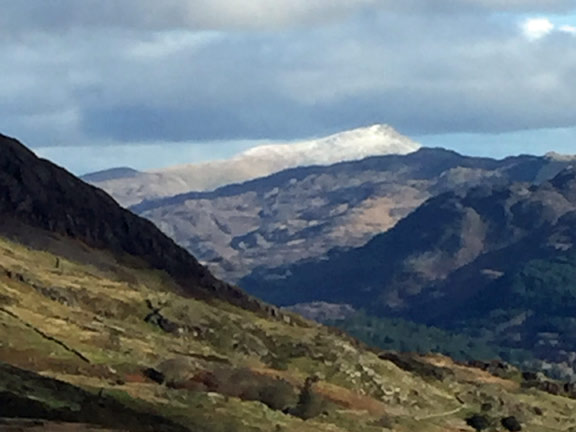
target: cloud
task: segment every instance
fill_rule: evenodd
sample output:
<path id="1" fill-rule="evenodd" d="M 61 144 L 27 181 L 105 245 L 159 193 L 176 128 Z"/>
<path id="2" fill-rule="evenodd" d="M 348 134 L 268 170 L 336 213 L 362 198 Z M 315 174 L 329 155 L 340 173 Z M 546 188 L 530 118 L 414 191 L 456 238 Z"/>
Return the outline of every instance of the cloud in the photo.
<path id="1" fill-rule="evenodd" d="M 0 18 L 0 28 L 11 33 L 31 30 L 60 33 L 81 28 L 111 28 L 144 30 L 172 30 L 176 29 L 203 30 L 276 29 L 280 27 L 301 26 L 321 22 L 330 22 L 368 8 L 393 12 L 427 14 L 433 13 L 446 14 L 473 12 L 565 12 L 574 7 L 572 0 L 407 0 L 400 1 L 396 0 L 292 0 L 286 1 L 268 0 L 76 0 L 3 0 Z"/>
<path id="2" fill-rule="evenodd" d="M 559 27 L 559 31 L 565 33 L 571 34 L 572 35 L 576 35 L 576 26 L 567 25 L 563 25 Z"/>
<path id="3" fill-rule="evenodd" d="M 179 29 L 247 29 L 264 28 L 271 29 L 282 26 L 329 20 L 333 19 L 361 7 L 377 4 L 377 0 L 292 0 L 279 2 L 275 0 L 86 0 L 75 0 L 4 0 L 2 14 L 0 18 L 0 28 L 35 27 L 39 30 L 57 32 L 78 28 L 111 28 L 156 30 Z"/>
<path id="4" fill-rule="evenodd" d="M 553 29 L 537 43 L 527 40 L 516 24 L 529 12 L 561 11 L 574 1 L 420 0 L 391 1 L 347 0 L 296 0 L 289 2 L 254 0 L 250 2 L 215 0 L 210 1 L 90 0 L 34 0 L 20 1 L 4 0 L 1 17 L 0 62 L 3 66 L 0 84 L 0 129 L 36 145 L 98 145 L 187 142 L 192 140 L 293 139 L 325 134 L 375 123 L 390 123 L 407 134 L 469 132 L 489 133 L 548 127 L 576 126 L 576 114 L 572 108 L 576 93 L 572 83 L 576 70 L 576 55 L 571 31 L 552 21 Z M 20 26 L 20 31 L 5 31 Z"/>
<path id="5" fill-rule="evenodd" d="M 476 4 L 492 10 L 500 10 L 518 11 L 522 12 L 538 10 L 541 11 L 551 11 L 566 12 L 574 9 L 574 4 L 572 1 L 558 0 L 456 0 L 452 3 L 459 4 L 457 3 Z"/>
<path id="6" fill-rule="evenodd" d="M 548 35 L 555 29 L 555 25 L 547 18 L 530 18 L 522 23 L 522 30 L 525 36 L 530 40 L 537 40 L 542 38 Z"/>
<path id="7" fill-rule="evenodd" d="M 572 35 L 576 35 L 576 26 L 566 25 L 557 25 L 547 18 L 530 18 L 525 20 L 521 24 L 521 28 L 524 35 L 528 40 L 535 41 L 543 38 L 554 32 L 558 32 Z"/>

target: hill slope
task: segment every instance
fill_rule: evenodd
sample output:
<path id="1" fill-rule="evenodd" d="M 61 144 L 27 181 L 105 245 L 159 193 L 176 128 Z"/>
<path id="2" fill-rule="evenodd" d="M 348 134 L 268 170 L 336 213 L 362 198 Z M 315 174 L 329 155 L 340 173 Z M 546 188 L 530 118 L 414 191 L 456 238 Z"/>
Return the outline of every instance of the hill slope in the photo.
<path id="1" fill-rule="evenodd" d="M 576 209 L 576 172 L 568 168 L 550 181 L 538 186 L 519 184 L 507 187 L 478 187 L 464 193 L 450 192 L 430 199 L 388 232 L 375 237 L 363 247 L 335 254 L 327 260 L 312 261 L 274 270 L 261 270 L 243 281 L 244 286 L 270 300 L 281 303 L 315 300 L 344 301 L 359 305 L 373 304 L 375 300 L 381 309 L 388 312 L 405 313 L 425 296 L 455 301 L 454 297 L 439 291 L 440 287 L 448 290 L 453 277 L 459 276 L 458 282 L 462 285 L 464 277 L 488 282 L 509 268 L 547 251 L 552 252 L 574 247 L 571 242 L 565 245 L 550 242 L 552 230 L 571 220 L 568 215 Z M 480 273 L 470 274 L 472 264 L 476 270 L 486 269 L 483 278 Z M 460 294 L 470 291 L 474 284 L 459 290 Z M 504 254 L 518 248 L 515 254 Z"/>
<path id="2" fill-rule="evenodd" d="M 47 161 L 40 159 L 16 140 L 0 135 L 0 234 L 27 244 L 71 256 L 82 256 L 82 246 L 69 241 L 58 241 L 61 237 L 79 241 L 92 248 L 113 252 L 119 260 L 127 258 L 136 266 L 147 266 L 167 272 L 187 294 L 202 297 L 218 297 L 246 306 L 258 307 L 257 303 L 238 289 L 217 280 L 187 252 L 162 233 L 150 222 L 122 208 L 104 192 L 79 180 L 63 169 Z"/>
<path id="3" fill-rule="evenodd" d="M 221 432 L 225 430 L 248 432 L 279 430 L 290 432 L 379 432 L 383 426 L 400 432 L 466 430 L 464 419 L 481 410 L 482 403 L 499 401 L 488 415 L 496 420 L 513 414 L 534 431 L 562 430 L 574 424 L 570 414 L 562 413 L 557 404 L 576 410 L 576 401 L 539 392 L 521 390 L 516 381 L 493 377 L 489 373 L 438 357 L 381 358 L 350 339 L 318 325 L 294 318 L 275 322 L 238 308 L 181 297 L 169 289 L 164 278 L 150 271 L 118 267 L 105 271 L 61 258 L 57 267 L 55 255 L 26 248 L 0 239 L 0 335 L 3 342 L 0 348 L 0 417 L 6 416 L 97 424 L 113 429 Z M 284 413 L 296 407 L 307 377 L 314 375 L 320 379 L 312 388 L 323 414 L 311 405 L 310 419 L 302 422 L 297 411 Z M 546 418 L 534 413 L 534 406 L 546 412 Z M 126 282 L 126 272 L 133 278 Z"/>
<path id="4" fill-rule="evenodd" d="M 419 145 L 384 124 L 348 131 L 319 139 L 282 144 L 260 146 L 248 150 L 230 159 L 226 160 L 172 167 L 155 171 L 139 173 L 128 178 L 106 179 L 100 180 L 101 175 L 88 175 L 83 178 L 107 191 L 120 203 L 127 206 L 138 204 L 142 201 L 175 195 L 192 191 L 206 191 L 228 184 L 245 181 L 264 176 L 292 167 L 311 165 L 325 165 L 347 160 L 355 160 L 374 155 L 395 154 L 406 154 L 418 149 Z"/>

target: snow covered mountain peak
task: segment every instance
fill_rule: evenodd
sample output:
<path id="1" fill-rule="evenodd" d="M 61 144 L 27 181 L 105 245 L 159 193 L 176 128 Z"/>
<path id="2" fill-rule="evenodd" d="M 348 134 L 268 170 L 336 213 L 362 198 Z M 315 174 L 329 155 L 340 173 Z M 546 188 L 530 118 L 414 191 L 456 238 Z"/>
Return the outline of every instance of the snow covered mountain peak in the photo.
<path id="1" fill-rule="evenodd" d="M 107 191 L 122 204 L 129 206 L 147 200 L 170 196 L 187 192 L 211 190 L 227 184 L 238 183 L 265 176 L 290 168 L 313 165 L 328 165 L 340 162 L 357 160 L 372 156 L 378 156 L 392 154 L 408 154 L 418 150 L 420 145 L 400 134 L 388 125 L 373 125 L 336 134 L 327 137 L 294 142 L 277 143 L 255 147 L 241 153 L 229 159 L 170 167 L 120 178 L 94 180 L 94 175 L 86 177 L 91 182 Z"/>
<path id="2" fill-rule="evenodd" d="M 408 154 L 419 149 L 420 145 L 400 134 L 390 126 L 377 124 L 372 126 L 346 131 L 322 138 L 290 143 L 259 146 L 248 150 L 235 157 L 234 159 L 252 158 L 281 160 L 287 164 L 284 168 L 306 165 L 330 164 L 343 161 L 360 159 L 370 156 L 393 154 Z"/>

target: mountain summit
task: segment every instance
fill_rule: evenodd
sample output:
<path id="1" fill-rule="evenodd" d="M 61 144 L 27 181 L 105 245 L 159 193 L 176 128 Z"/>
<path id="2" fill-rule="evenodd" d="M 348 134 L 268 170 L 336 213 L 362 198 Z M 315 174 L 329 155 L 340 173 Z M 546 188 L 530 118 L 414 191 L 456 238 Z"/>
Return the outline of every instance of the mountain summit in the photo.
<path id="1" fill-rule="evenodd" d="M 338 162 L 362 159 L 369 156 L 412 153 L 420 148 L 418 144 L 386 125 L 375 125 L 369 127 L 352 130 L 317 139 L 279 144 L 265 145 L 250 149 L 227 160 L 177 166 L 149 172 L 138 173 L 130 172 L 130 176 L 122 176 L 113 178 L 92 174 L 82 177 L 87 181 L 105 190 L 123 205 L 128 206 L 147 200 L 171 196 L 192 191 L 207 191 L 227 184 L 242 182 L 298 166 L 327 165 Z"/>
<path id="2" fill-rule="evenodd" d="M 274 164 L 280 169 L 298 166 L 315 165 L 327 165 L 344 161 L 357 160 L 371 156 L 393 154 L 408 154 L 418 150 L 420 146 L 387 125 L 373 125 L 373 126 L 346 131 L 323 138 L 286 144 L 266 145 L 249 149 L 234 159 L 254 158 Z"/>

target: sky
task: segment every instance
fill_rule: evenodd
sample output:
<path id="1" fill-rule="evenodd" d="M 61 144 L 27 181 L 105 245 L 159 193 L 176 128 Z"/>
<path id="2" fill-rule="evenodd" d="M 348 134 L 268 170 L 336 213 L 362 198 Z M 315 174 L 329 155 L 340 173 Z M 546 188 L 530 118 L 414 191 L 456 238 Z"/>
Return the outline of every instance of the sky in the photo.
<path id="1" fill-rule="evenodd" d="M 388 124 L 425 145 L 449 147 L 465 153 L 501 157 L 509 154 L 558 152 L 576 153 L 576 0 L 310 0 L 0 0 L 0 132 L 18 138 L 38 152 L 79 174 L 120 165 L 142 169 L 222 158 L 263 142 L 299 140 L 378 123 Z"/>

